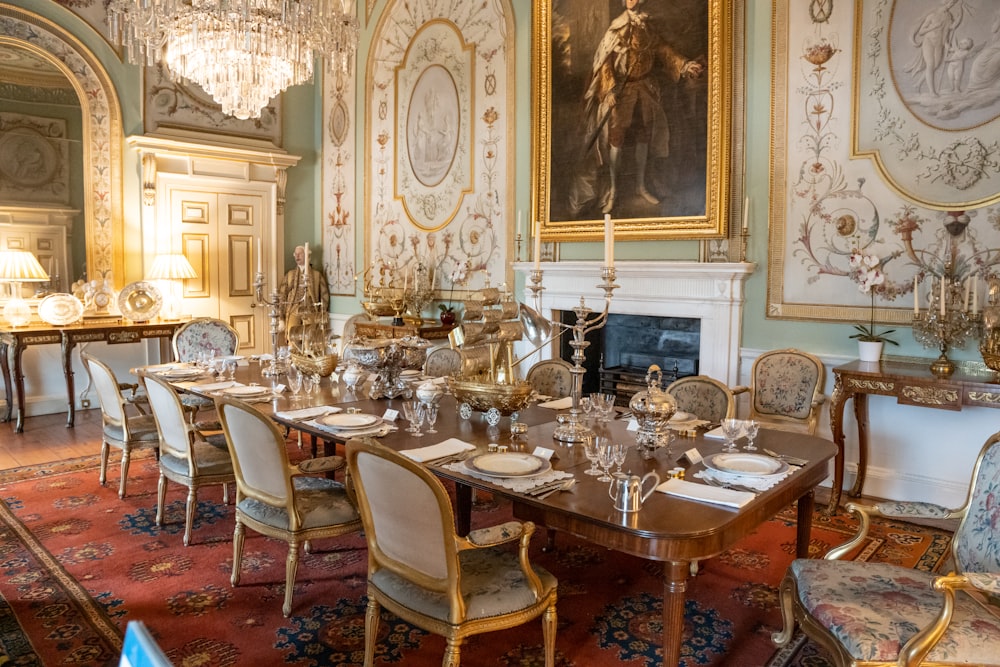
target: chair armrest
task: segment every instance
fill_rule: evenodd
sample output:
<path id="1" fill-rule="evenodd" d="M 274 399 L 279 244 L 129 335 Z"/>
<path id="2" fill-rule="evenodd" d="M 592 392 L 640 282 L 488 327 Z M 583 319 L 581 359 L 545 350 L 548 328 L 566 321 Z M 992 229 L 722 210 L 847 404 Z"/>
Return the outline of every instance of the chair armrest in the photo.
<path id="1" fill-rule="evenodd" d="M 976 590 L 995 595 L 1000 595 L 1000 574 L 986 573 L 967 573 L 960 575 L 952 575 L 935 578 L 933 585 L 936 590 L 955 589 Z"/>
<path id="2" fill-rule="evenodd" d="M 320 457 L 303 460 L 298 465 L 298 469 L 301 473 L 312 474 L 339 470 L 346 465 L 346 461 L 343 456 L 335 455 L 330 456 Z"/>
<path id="3" fill-rule="evenodd" d="M 749 392 L 749 387 L 741 385 L 737 385 L 739 386 L 730 387 L 730 390 L 733 395 L 736 396 L 743 393 Z"/>
<path id="4" fill-rule="evenodd" d="M 813 398 L 811 405 L 815 407 L 822 405 L 827 399 L 826 395 L 821 393 L 817 393 Z"/>
<path id="5" fill-rule="evenodd" d="M 524 524 L 518 521 L 510 521 L 505 523 L 494 526 L 473 530 L 467 536 L 468 542 L 472 545 L 479 548 L 486 547 L 490 547 L 520 539 L 524 531 Z"/>
<path id="6" fill-rule="evenodd" d="M 967 506 L 956 509 L 951 509 L 931 503 L 911 501 L 885 501 L 866 508 L 872 516 L 880 516 L 892 518 L 911 519 L 915 518 L 936 519 L 960 519 L 966 514 Z"/>

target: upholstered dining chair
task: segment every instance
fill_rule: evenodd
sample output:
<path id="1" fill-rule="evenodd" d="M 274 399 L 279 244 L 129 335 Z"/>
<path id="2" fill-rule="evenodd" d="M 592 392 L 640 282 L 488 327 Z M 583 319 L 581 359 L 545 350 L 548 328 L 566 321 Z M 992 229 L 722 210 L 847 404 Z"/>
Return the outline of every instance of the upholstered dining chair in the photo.
<path id="1" fill-rule="evenodd" d="M 284 600 L 282 610 L 285 617 L 290 616 L 293 591 L 299 556 L 299 545 L 310 553 L 312 540 L 337 537 L 361 529 L 360 517 L 343 484 L 331 479 L 303 474 L 328 472 L 344 466 L 344 457 L 335 456 L 313 459 L 296 467 L 289 462 L 285 439 L 270 418 L 242 401 L 218 398 L 216 405 L 233 463 L 237 487 L 237 499 L 235 507 L 234 555 L 231 582 L 233 586 L 239 585 L 245 528 L 288 543 Z"/>
<path id="2" fill-rule="evenodd" d="M 821 407 L 826 398 L 823 392 L 825 381 L 825 368 L 821 360 L 816 356 L 800 350 L 790 348 L 764 352 L 753 362 L 751 375 L 749 419 L 759 421 L 762 427 L 783 430 L 801 431 L 813 435 L 817 430 Z"/>
<path id="3" fill-rule="evenodd" d="M 203 353 L 209 353 L 212 357 L 236 355 L 240 343 L 238 333 L 231 325 L 219 319 L 207 317 L 199 317 L 184 323 L 174 332 L 171 342 L 174 359 L 180 362 L 196 362 Z M 199 411 L 213 407 L 212 399 L 185 393 L 181 398 L 183 404 L 190 414 L 190 420 L 194 422 Z M 215 427 L 206 423 L 205 427 Z"/>
<path id="4" fill-rule="evenodd" d="M 444 377 L 460 373 L 462 369 L 462 360 L 461 353 L 457 350 L 446 347 L 441 347 L 428 351 L 424 366 L 424 374 L 431 377 Z"/>
<path id="5" fill-rule="evenodd" d="M 185 419 L 185 409 L 176 391 L 163 379 L 150 375 L 144 378 L 149 404 L 159 432 L 159 476 L 155 524 L 162 527 L 168 480 L 187 487 L 187 493 L 183 542 L 186 547 L 190 542 L 194 515 L 197 504 L 198 489 L 205 486 L 223 485 L 223 501 L 228 504 L 228 484 L 235 482 L 232 461 L 222 433 L 206 437 Z"/>
<path id="6" fill-rule="evenodd" d="M 664 390 L 676 399 L 678 410 L 690 413 L 700 419 L 715 423 L 720 422 L 724 419 L 735 417 L 736 405 L 733 391 L 725 384 L 704 374 L 677 379 Z"/>
<path id="7" fill-rule="evenodd" d="M 538 394 L 558 398 L 562 398 L 571 395 L 573 381 L 572 364 L 561 359 L 547 359 L 535 363 L 527 372 L 525 379 Z"/>
<path id="8" fill-rule="evenodd" d="M 108 461 L 111 447 L 121 450 L 121 468 L 118 494 L 120 498 L 125 498 L 128 474 L 133 449 L 156 449 L 159 444 L 159 436 L 153 415 L 129 415 L 126 411 L 127 401 L 120 390 L 120 384 L 111 368 L 89 353 L 83 352 L 81 357 L 91 377 L 102 413 L 102 443 L 101 448 L 99 481 L 102 486 L 106 483 Z"/>
<path id="9" fill-rule="evenodd" d="M 772 638 L 779 646 L 790 642 L 797 621 L 808 636 L 827 649 L 838 666 L 969 665 L 1000 665 L 1000 533 L 997 529 L 1000 513 L 1000 432 L 989 437 L 976 460 L 965 505 L 953 510 L 925 502 L 883 502 L 870 507 L 849 502 L 845 507 L 860 518 L 860 530 L 854 538 L 829 552 L 824 559 L 800 559 L 792 562 L 780 586 L 780 601 L 785 627 Z M 952 573 L 942 576 L 890 564 L 837 560 L 861 545 L 868 531 L 871 516 L 886 516 L 909 521 L 917 517 L 961 520 L 951 542 Z"/>
<path id="10" fill-rule="evenodd" d="M 541 616 L 546 667 L 554 666 L 556 623 L 557 581 L 550 573 L 529 563 L 528 549 L 535 524 L 512 521 L 500 525 L 471 531 L 466 539 L 456 535 L 452 504 L 442 483 L 425 467 L 369 438 L 349 441 L 346 447 L 348 471 L 355 488 L 368 546 L 368 607 L 366 615 L 364 666 L 373 666 L 381 607 L 424 630 L 445 637 L 447 644 L 443 666 L 459 667 L 461 645 L 468 636 L 513 627 Z M 517 552 L 498 546 L 515 540 L 520 544 Z"/>

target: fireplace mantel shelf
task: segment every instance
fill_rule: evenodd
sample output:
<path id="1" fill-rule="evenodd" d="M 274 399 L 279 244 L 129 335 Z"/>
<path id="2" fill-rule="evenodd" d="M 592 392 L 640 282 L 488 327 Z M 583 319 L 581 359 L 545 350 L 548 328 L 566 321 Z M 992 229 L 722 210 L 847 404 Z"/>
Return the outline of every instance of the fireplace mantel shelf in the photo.
<path id="1" fill-rule="evenodd" d="M 616 281 L 621 287 L 614 292 L 609 311 L 613 313 L 694 318 L 701 320 L 700 355 L 700 372 L 731 385 L 738 385 L 740 340 L 746 281 L 756 268 L 755 263 L 709 263 L 689 261 L 616 261 Z M 599 289 L 601 261 L 568 261 L 564 262 L 543 262 L 540 267 L 543 271 L 541 311 L 546 317 L 554 317 L 555 311 L 572 310 L 583 297 L 586 304 L 595 310 L 602 309 L 603 292 Z M 530 284 L 530 274 L 534 267 L 531 262 L 514 263 L 515 272 L 523 275 L 525 284 Z M 581 291 L 581 287 L 592 276 L 594 288 Z M 524 299 L 530 304 L 530 292 L 524 289 Z"/>

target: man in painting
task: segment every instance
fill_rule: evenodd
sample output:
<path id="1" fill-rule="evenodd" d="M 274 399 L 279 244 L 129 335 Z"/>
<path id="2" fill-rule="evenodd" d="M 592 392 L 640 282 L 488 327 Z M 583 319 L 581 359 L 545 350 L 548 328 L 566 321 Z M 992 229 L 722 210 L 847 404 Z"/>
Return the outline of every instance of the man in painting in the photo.
<path id="1" fill-rule="evenodd" d="M 592 145 L 602 134 L 606 140 L 610 183 L 601 208 L 605 214 L 613 210 L 618 192 L 622 148 L 629 133 L 633 137 L 635 148 L 637 194 L 652 205 L 660 200 L 646 187 L 646 167 L 649 157 L 666 157 L 669 149 L 669 132 L 666 115 L 660 101 L 660 91 L 655 76 L 657 67 L 662 67 L 666 75 L 676 82 L 685 77 L 700 77 L 704 70 L 703 64 L 679 54 L 659 36 L 649 23 L 649 14 L 638 9 L 645 0 L 621 0 L 626 10 L 611 22 L 595 53 L 591 81 L 585 96 L 590 123 L 586 140 Z"/>

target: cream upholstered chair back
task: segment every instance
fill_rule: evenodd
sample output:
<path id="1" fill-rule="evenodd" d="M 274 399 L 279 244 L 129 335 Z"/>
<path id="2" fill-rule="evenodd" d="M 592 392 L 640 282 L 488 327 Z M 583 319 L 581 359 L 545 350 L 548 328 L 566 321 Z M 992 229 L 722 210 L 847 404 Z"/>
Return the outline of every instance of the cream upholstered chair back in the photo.
<path id="1" fill-rule="evenodd" d="M 805 431 L 810 434 L 815 434 L 819 421 L 820 408 L 824 400 L 825 368 L 821 360 L 813 354 L 790 348 L 765 352 L 754 361 L 751 372 L 750 405 L 749 418 L 762 422 L 763 427 Z"/>
<path id="2" fill-rule="evenodd" d="M 93 384 L 102 412 L 104 423 L 121 427 L 127 430 L 126 401 L 119 388 L 119 383 L 110 367 L 103 362 L 87 353 L 82 353 L 82 357 L 90 374 Z"/>
<path id="3" fill-rule="evenodd" d="M 981 452 L 974 469 L 964 516 L 953 537 L 952 548 L 957 571 L 961 573 L 990 573 L 1000 576 L 1000 532 L 996 529 L 1000 520 L 1000 453 L 1000 432 L 988 439 Z M 984 594 L 992 600 L 993 609 L 1000 610 L 1000 581 L 994 592 Z"/>
<path id="4" fill-rule="evenodd" d="M 527 372 L 526 379 L 538 394 L 558 398 L 569 396 L 572 391 L 573 376 L 572 371 L 573 365 L 561 359 L 547 359 L 535 363 Z"/>
<path id="5" fill-rule="evenodd" d="M 297 529 L 300 518 L 294 507 L 290 465 L 283 435 L 270 418 L 242 402 L 222 399 L 216 404 L 232 455 L 238 493 L 268 505 L 290 511 L 291 530 Z"/>
<path id="6" fill-rule="evenodd" d="M 232 326 L 225 322 L 215 318 L 202 317 L 192 319 L 179 327 L 175 332 L 172 338 L 172 347 L 175 360 L 185 362 L 196 361 L 201 353 L 207 351 L 214 357 L 232 355 L 236 354 L 240 344 L 238 333 Z"/>
<path id="7" fill-rule="evenodd" d="M 666 392 L 672 395 L 677 401 L 678 410 L 690 413 L 701 419 L 711 422 L 720 422 L 724 419 L 734 417 L 736 412 L 734 395 L 728 386 L 713 378 L 703 375 L 698 375 L 681 378 L 673 382 L 666 388 Z"/>
<path id="8" fill-rule="evenodd" d="M 367 531 L 370 563 L 375 567 L 392 569 L 404 577 L 418 580 L 423 587 L 447 591 L 449 579 L 456 574 L 457 553 L 453 535 L 454 520 L 450 500 L 441 483 L 426 468 L 403 457 L 389 457 L 362 450 L 356 458 L 357 473 L 354 479 L 363 520 L 370 527 Z M 400 498 L 406 498 L 406 503 L 400 503 Z"/>
<path id="9" fill-rule="evenodd" d="M 518 626 L 533 618 L 542 617 L 545 667 L 554 667 L 557 585 L 554 576 L 530 563 L 528 551 L 534 524 L 515 521 L 471 531 L 467 537 L 456 536 L 451 502 L 444 486 L 427 468 L 369 438 L 348 441 L 346 448 L 349 475 L 353 481 L 368 547 L 368 608 L 366 613 L 364 666 L 372 667 L 382 607 L 422 629 L 446 637 L 447 644 L 443 665 L 460 665 L 460 647 L 467 636 Z M 518 550 L 503 548 L 504 543 L 518 541 Z"/>
<path id="10" fill-rule="evenodd" d="M 147 375 L 144 380 L 151 410 L 160 434 L 160 454 L 168 454 L 178 458 L 187 460 L 191 465 L 191 425 L 185 418 L 184 408 L 175 390 L 164 380 L 155 376 Z"/>

